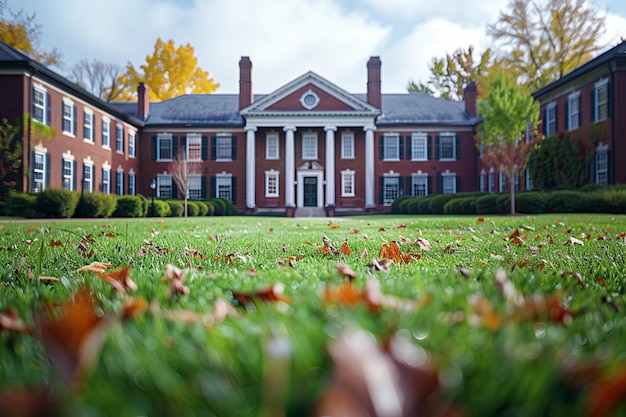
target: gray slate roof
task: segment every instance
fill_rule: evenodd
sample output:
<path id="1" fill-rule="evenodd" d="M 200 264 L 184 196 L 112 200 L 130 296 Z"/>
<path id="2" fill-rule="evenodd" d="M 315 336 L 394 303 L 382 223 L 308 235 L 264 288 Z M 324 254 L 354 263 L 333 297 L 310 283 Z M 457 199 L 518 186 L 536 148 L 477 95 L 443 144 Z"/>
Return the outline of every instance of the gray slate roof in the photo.
<path id="1" fill-rule="evenodd" d="M 481 118 L 476 116 L 472 116 L 465 111 L 465 105 L 463 101 L 452 101 L 431 96 L 424 93 L 414 92 L 416 93 L 396 94 L 382 94 L 382 113 L 377 119 L 377 125 L 423 125 L 468 126 L 472 126 L 480 122 Z"/>

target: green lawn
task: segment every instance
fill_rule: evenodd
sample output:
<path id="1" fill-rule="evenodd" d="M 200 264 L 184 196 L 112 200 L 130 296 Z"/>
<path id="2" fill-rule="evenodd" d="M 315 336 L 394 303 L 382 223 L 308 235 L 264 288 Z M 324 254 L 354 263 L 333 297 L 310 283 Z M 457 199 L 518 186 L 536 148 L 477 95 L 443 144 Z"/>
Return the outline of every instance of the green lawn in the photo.
<path id="1" fill-rule="evenodd" d="M 78 221 L 13 221 L 0 223 L 0 313 L 13 311 L 27 328 L 24 333 L 9 329 L 16 322 L 0 321 L 0 410 L 8 410 L 10 400 L 42 405 L 47 414 L 93 416 L 259 416 L 354 415 L 457 416 L 624 415 L 626 386 L 625 253 L 626 215 L 543 215 L 524 217 L 369 216 L 333 219 L 288 219 L 240 217 Z M 94 273 L 75 270 L 95 261 L 113 265 L 104 274 L 130 266 L 130 278 L 138 288 L 121 293 Z M 395 240 L 409 263 L 393 261 L 385 272 L 375 268 L 382 245 L 392 247 Z M 172 292 L 172 282 L 163 281 L 167 264 L 188 270 L 184 283 L 189 293 Z M 73 311 L 69 299 L 77 300 L 87 286 L 92 291 L 88 310 Z M 325 253 L 324 235 L 340 250 L 345 241 L 351 253 Z M 352 284 L 337 271 L 336 264 L 346 264 L 356 274 Z M 132 299 L 147 302 L 133 314 L 124 309 Z M 420 237 L 432 247 L 426 251 L 414 243 Z M 55 277 L 59 281 L 40 281 L 38 277 Z M 239 291 L 253 300 L 245 303 Z M 253 297 L 262 288 L 266 296 Z"/>

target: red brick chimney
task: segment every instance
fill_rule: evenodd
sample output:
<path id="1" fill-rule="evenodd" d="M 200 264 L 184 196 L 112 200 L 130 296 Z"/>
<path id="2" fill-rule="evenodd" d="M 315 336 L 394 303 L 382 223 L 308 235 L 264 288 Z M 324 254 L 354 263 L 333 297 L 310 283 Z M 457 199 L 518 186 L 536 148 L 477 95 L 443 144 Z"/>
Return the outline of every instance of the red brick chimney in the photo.
<path id="1" fill-rule="evenodd" d="M 476 108 L 477 90 L 477 86 L 475 81 L 470 81 L 466 86 L 464 90 L 465 111 L 471 115 L 476 117 Z"/>
<path id="2" fill-rule="evenodd" d="M 252 64 L 248 56 L 242 56 L 239 62 L 240 73 L 239 88 L 239 109 L 243 109 L 253 103 L 252 80 Z"/>
<path id="3" fill-rule="evenodd" d="M 137 88 L 138 102 L 137 115 L 140 120 L 144 120 L 148 117 L 149 109 L 149 91 L 147 86 L 142 82 L 140 82 Z"/>
<path id="4" fill-rule="evenodd" d="M 367 64 L 367 74 L 368 78 L 367 83 L 367 102 L 372 105 L 378 108 L 382 108 L 381 83 L 381 59 L 377 56 L 371 56 Z"/>

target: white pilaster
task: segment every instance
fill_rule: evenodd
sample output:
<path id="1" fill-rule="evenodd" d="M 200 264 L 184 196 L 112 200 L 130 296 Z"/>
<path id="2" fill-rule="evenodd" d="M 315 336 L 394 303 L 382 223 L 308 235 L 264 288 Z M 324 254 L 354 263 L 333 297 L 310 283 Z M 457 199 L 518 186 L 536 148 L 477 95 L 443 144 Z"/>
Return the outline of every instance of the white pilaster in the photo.
<path id="1" fill-rule="evenodd" d="M 286 132 L 285 155 L 285 205 L 288 207 L 295 207 L 294 191 L 295 171 L 295 156 L 294 133 L 297 129 L 293 126 L 285 126 L 283 130 Z"/>
<path id="2" fill-rule="evenodd" d="M 326 131 L 325 161 L 326 191 L 326 206 L 335 206 L 335 133 L 337 129 L 335 126 L 328 126 L 323 129 Z"/>
<path id="3" fill-rule="evenodd" d="M 256 206 L 255 199 L 256 172 L 255 163 L 256 159 L 255 150 L 255 139 L 256 126 L 245 127 L 246 135 L 246 208 L 252 209 Z"/>
<path id="4" fill-rule="evenodd" d="M 374 160 L 374 134 L 375 126 L 364 126 L 365 134 L 365 202 L 366 208 L 371 208 L 375 207 L 374 196 L 374 185 L 375 179 Z"/>

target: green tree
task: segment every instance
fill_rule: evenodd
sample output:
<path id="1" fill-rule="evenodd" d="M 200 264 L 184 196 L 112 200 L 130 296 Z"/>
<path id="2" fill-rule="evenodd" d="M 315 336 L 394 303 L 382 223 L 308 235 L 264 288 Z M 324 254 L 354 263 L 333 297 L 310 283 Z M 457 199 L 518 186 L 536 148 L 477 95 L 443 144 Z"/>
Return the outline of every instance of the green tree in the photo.
<path id="1" fill-rule="evenodd" d="M 508 70 L 517 76 L 519 82 L 532 92 L 558 79 L 593 58 L 604 46 L 598 42 L 605 30 L 606 16 L 599 10 L 598 6 L 585 0 L 511 0 L 506 11 L 501 11 L 498 20 L 487 27 L 487 34 L 491 37 L 498 48 L 496 52 Z"/>
<path id="2" fill-rule="evenodd" d="M 483 121 L 479 127 L 478 140 L 485 150 L 483 159 L 488 165 L 501 167 L 507 178 L 510 190 L 511 200 L 511 214 L 515 214 L 515 189 L 513 181 L 515 174 L 525 169 L 529 153 L 538 141 L 537 128 L 539 117 L 539 103 L 520 86 L 511 82 L 503 72 L 496 72 L 487 87 L 487 92 L 482 100 L 478 104 L 478 114 L 483 117 Z"/>
<path id="3" fill-rule="evenodd" d="M 5 117 L 0 120 L 0 200 L 6 200 L 9 191 L 15 188 L 17 175 L 19 175 L 19 169 L 21 165 L 23 152 L 22 144 L 20 135 L 21 131 L 21 127 L 19 121 L 15 123 L 10 123 Z"/>
<path id="4" fill-rule="evenodd" d="M 0 0 L 0 41 L 4 42 L 10 46 L 20 51 L 28 56 L 45 65 L 61 65 L 61 54 L 56 48 L 50 52 L 43 52 L 36 50 L 41 38 L 42 29 L 41 25 L 35 23 L 35 14 L 28 14 L 22 9 L 16 12 L 12 10 L 7 4 L 7 0 Z"/>
<path id="5" fill-rule="evenodd" d="M 197 65 L 197 59 L 194 55 L 194 49 L 189 43 L 183 46 L 176 46 L 173 40 L 165 42 L 159 37 L 155 44 L 153 55 L 146 56 L 146 63 L 140 66 L 138 71 L 129 61 L 127 65 L 127 71 L 119 78 L 125 87 L 121 95 L 116 98 L 117 101 L 127 101 L 136 99 L 136 90 L 139 83 L 144 82 L 149 88 L 150 100 L 160 101 L 185 94 L 205 94 L 215 92 L 219 86 L 208 74 Z"/>

